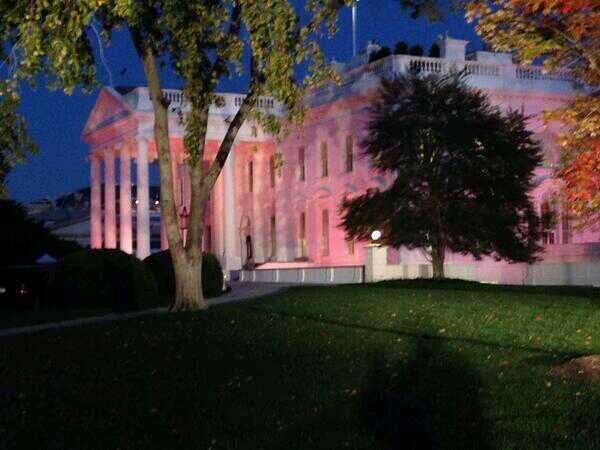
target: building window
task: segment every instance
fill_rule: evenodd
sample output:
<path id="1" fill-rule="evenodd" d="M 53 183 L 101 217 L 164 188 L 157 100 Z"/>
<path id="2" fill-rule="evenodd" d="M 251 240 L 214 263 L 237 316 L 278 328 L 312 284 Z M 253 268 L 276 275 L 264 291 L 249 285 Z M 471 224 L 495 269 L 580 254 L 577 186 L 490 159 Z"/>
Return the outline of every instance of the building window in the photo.
<path id="1" fill-rule="evenodd" d="M 275 215 L 272 215 L 270 219 L 271 249 L 271 258 L 272 260 L 276 259 L 277 245 L 276 234 L 277 236 L 276 225 L 276 219 Z"/>
<path id="2" fill-rule="evenodd" d="M 253 177 L 254 173 L 253 166 L 253 161 L 249 161 L 248 168 L 248 190 L 249 192 L 253 192 Z"/>
<path id="3" fill-rule="evenodd" d="M 327 143 L 322 141 L 321 146 L 321 175 L 323 178 L 328 177 L 328 150 Z"/>
<path id="4" fill-rule="evenodd" d="M 568 212 L 565 206 L 565 211 L 563 211 L 562 218 L 562 243 L 565 244 L 569 244 L 571 241 L 571 227 Z"/>
<path id="5" fill-rule="evenodd" d="M 345 171 L 348 172 L 352 172 L 353 170 L 354 155 L 353 154 L 354 151 L 353 146 L 353 140 L 352 136 L 347 136 L 346 141 L 346 150 Z"/>
<path id="6" fill-rule="evenodd" d="M 544 222 L 544 230 L 542 234 L 542 244 L 547 245 L 551 245 L 556 243 L 556 218 L 554 205 L 547 200 L 545 200 L 541 206 L 541 215 Z"/>
<path id="7" fill-rule="evenodd" d="M 305 169 L 305 151 L 304 147 L 301 147 L 298 152 L 298 156 L 299 176 L 299 181 L 305 181 L 306 176 Z"/>
<path id="8" fill-rule="evenodd" d="M 307 257 L 306 232 L 306 216 L 304 212 L 300 213 L 299 222 L 299 257 L 303 258 Z"/>
<path id="9" fill-rule="evenodd" d="M 276 176 L 275 157 L 271 156 L 269 160 L 269 169 L 270 185 L 272 188 L 275 187 L 276 180 Z"/>
<path id="10" fill-rule="evenodd" d="M 321 245 L 321 256 L 329 256 L 329 211 L 326 209 L 322 211 L 322 224 Z"/>

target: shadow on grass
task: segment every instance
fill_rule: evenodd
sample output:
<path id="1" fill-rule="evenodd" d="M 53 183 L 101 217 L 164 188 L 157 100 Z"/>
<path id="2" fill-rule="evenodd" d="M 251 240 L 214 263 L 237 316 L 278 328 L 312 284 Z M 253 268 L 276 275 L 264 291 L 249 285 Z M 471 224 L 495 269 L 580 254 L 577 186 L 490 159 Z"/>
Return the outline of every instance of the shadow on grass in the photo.
<path id="1" fill-rule="evenodd" d="M 460 449 L 470 448 L 484 450 L 490 447 L 486 441 L 486 428 L 478 398 L 481 384 L 477 371 L 472 368 L 466 358 L 440 341 L 420 341 L 407 358 L 395 362 L 377 355 L 374 359 L 363 392 L 361 416 L 366 427 L 384 447 L 391 450 Z"/>

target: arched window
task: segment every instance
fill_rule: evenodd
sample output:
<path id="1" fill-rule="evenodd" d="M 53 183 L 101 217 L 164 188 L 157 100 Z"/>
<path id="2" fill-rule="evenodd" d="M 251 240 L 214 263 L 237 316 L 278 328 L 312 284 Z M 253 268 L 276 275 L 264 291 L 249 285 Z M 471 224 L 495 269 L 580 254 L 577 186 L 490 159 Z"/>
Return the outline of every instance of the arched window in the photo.
<path id="1" fill-rule="evenodd" d="M 329 210 L 325 209 L 322 212 L 322 223 L 321 246 L 321 256 L 329 256 Z"/>
<path id="2" fill-rule="evenodd" d="M 274 260 L 276 259 L 277 251 L 277 239 L 276 220 L 276 216 L 272 215 L 270 219 L 270 227 L 271 249 L 271 259 Z"/>
<path id="3" fill-rule="evenodd" d="M 328 177 L 328 150 L 327 143 L 322 141 L 321 146 L 321 176 L 324 178 Z"/>
<path id="4" fill-rule="evenodd" d="M 306 176 L 305 163 L 305 147 L 300 147 L 298 153 L 298 160 L 299 176 L 298 174 L 299 181 L 305 181 Z"/>
<path id="5" fill-rule="evenodd" d="M 353 145 L 353 138 L 350 134 L 346 139 L 345 163 L 345 171 L 348 172 L 352 172 L 353 170 L 354 155 L 353 152 L 354 152 Z"/>
<path id="6" fill-rule="evenodd" d="M 251 159 L 248 164 L 248 192 L 253 192 L 253 177 L 254 173 L 253 166 L 253 162 Z"/>
<path id="7" fill-rule="evenodd" d="M 276 178 L 276 177 L 275 156 L 271 156 L 269 160 L 269 171 L 270 183 L 270 187 L 275 188 Z"/>
<path id="8" fill-rule="evenodd" d="M 307 258 L 307 252 L 306 229 L 306 216 L 305 212 L 301 212 L 299 217 L 298 232 L 299 258 Z"/>
<path id="9" fill-rule="evenodd" d="M 556 211 L 555 202 L 551 199 L 546 199 L 542 201 L 540 210 L 542 222 L 543 229 L 542 236 L 542 244 L 547 245 L 552 245 L 557 243 Z"/>
<path id="10" fill-rule="evenodd" d="M 562 244 L 569 244 L 571 241 L 571 227 L 568 209 L 567 205 L 563 204 L 563 209 L 561 218 L 562 234 Z"/>

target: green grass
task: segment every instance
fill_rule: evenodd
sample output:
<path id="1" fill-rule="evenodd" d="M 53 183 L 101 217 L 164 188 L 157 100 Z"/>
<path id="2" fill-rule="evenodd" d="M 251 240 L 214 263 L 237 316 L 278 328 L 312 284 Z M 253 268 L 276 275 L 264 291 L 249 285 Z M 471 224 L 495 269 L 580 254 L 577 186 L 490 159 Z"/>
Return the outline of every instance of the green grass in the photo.
<path id="1" fill-rule="evenodd" d="M 600 304 L 597 290 L 520 289 L 450 283 L 445 285 L 388 283 L 375 286 L 315 287 L 297 288 L 271 298 L 238 305 L 222 305 L 201 313 L 152 316 L 37 335 L 0 339 L 0 441 L 2 448 L 83 449 L 372 449 L 410 448 L 505 449 L 600 449 L 600 383 L 556 380 L 548 374 L 552 365 L 576 355 L 600 352 Z"/>

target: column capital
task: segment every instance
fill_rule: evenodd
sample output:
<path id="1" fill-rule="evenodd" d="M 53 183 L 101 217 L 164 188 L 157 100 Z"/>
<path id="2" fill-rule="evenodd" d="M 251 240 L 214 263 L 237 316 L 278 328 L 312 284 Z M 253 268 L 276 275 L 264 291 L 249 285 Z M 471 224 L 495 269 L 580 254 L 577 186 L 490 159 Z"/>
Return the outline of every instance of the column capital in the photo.
<path id="1" fill-rule="evenodd" d="M 139 142 L 145 142 L 147 143 L 152 140 L 153 136 L 153 133 L 149 131 L 143 131 L 139 130 L 134 139 L 134 141 Z"/>
<path id="2" fill-rule="evenodd" d="M 115 147 L 111 146 L 109 147 L 105 147 L 102 152 L 102 156 L 105 160 L 111 158 L 109 159 L 114 159 L 116 155 L 117 151 Z"/>

